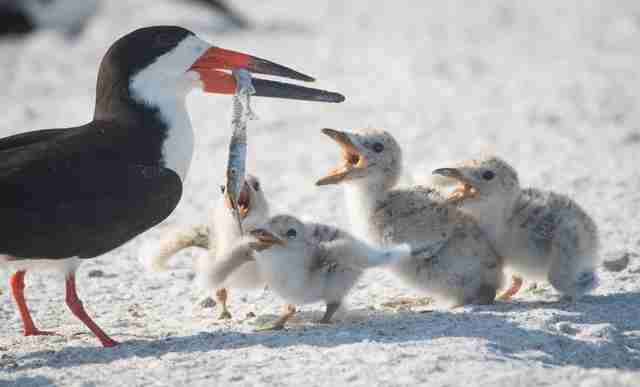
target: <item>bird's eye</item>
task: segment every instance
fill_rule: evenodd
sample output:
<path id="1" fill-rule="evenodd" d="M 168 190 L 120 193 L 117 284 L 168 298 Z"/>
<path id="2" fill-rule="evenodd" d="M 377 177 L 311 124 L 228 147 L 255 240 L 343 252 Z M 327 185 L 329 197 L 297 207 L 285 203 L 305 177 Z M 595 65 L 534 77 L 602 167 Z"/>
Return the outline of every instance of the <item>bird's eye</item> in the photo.
<path id="1" fill-rule="evenodd" d="M 373 150 L 377 153 L 379 153 L 383 151 L 384 149 L 384 145 L 381 143 L 377 142 L 373 144 Z"/>
<path id="2" fill-rule="evenodd" d="M 226 193 L 225 192 L 225 187 L 224 185 L 220 185 L 220 189 L 222 194 Z"/>
<path id="3" fill-rule="evenodd" d="M 287 231 L 286 235 L 288 239 L 294 239 L 297 235 L 297 231 L 295 229 L 291 228 Z"/>
<path id="4" fill-rule="evenodd" d="M 260 183 L 258 181 L 254 181 L 252 184 L 253 187 L 255 191 L 259 191 L 260 189 Z"/>
<path id="5" fill-rule="evenodd" d="M 487 170 L 482 175 L 482 177 L 483 179 L 488 181 L 493 179 L 495 175 L 493 171 Z"/>

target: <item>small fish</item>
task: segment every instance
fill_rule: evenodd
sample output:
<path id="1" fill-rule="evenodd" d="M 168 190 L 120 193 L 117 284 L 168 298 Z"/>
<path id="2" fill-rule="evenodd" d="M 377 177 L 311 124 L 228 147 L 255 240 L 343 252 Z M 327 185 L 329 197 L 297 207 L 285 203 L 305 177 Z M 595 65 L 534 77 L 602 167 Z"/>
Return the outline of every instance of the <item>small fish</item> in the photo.
<path id="1" fill-rule="evenodd" d="M 231 125 L 233 133 L 231 139 L 229 147 L 229 155 L 226 176 L 226 185 L 225 194 L 229 200 L 230 206 L 234 213 L 241 234 L 243 233 L 241 222 L 241 215 L 239 211 L 238 202 L 244 184 L 245 176 L 247 145 L 247 138 L 246 129 L 248 120 L 257 119 L 250 106 L 250 96 L 256 92 L 251 82 L 251 75 L 246 69 L 237 69 L 232 72 L 236 82 L 236 92 L 233 98 Z"/>

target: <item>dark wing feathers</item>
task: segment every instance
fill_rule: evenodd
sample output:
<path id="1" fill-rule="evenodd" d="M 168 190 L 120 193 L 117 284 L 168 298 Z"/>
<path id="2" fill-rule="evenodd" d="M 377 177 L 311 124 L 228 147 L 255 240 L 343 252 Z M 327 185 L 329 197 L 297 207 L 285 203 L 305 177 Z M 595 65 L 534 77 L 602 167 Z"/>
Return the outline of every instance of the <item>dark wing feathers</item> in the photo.
<path id="1" fill-rule="evenodd" d="M 136 160 L 114 159 L 108 146 L 104 151 L 103 146 L 112 137 L 96 138 L 95 131 L 83 129 L 73 133 L 41 133 L 33 135 L 51 135 L 47 141 L 33 142 L 27 146 L 26 137 L 14 137 L 17 148 L 4 139 L 0 141 L 0 189 L 0 253 L 8 254 L 21 258 L 64 258 L 74 256 L 89 258 L 99 255 L 117 247 L 165 219 L 178 204 L 182 191 L 182 182 L 175 172 L 160 166 L 138 164 Z"/>
<path id="2" fill-rule="evenodd" d="M 85 186 L 74 195 L 70 187 L 64 190 L 70 193 L 63 198 L 59 189 L 45 190 L 40 194 L 46 197 L 41 201 L 34 200 L 40 195 L 32 194 L 32 200 L 25 203 L 3 200 L 0 206 L 0 216 L 3 228 L 0 251 L 19 257 L 60 258 L 75 256 L 86 258 L 97 256 L 117 247 L 165 219 L 178 204 L 182 189 L 179 177 L 171 170 L 160 167 L 104 163 L 94 168 L 85 168 L 74 176 Z M 93 193 L 88 187 L 94 187 Z M 46 199 L 49 193 L 54 194 Z"/>
<path id="3" fill-rule="evenodd" d="M 39 130 L 18 134 L 0 139 L 0 152 L 8 150 L 22 147 L 36 143 L 50 140 L 57 136 L 67 132 L 68 129 L 46 129 L 42 130 Z"/>

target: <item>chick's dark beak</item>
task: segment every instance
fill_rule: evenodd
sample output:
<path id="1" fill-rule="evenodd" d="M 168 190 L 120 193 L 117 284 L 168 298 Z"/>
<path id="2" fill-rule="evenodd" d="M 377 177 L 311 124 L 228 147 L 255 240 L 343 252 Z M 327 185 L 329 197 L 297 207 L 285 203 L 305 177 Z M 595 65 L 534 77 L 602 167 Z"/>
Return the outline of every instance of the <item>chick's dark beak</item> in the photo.
<path id="1" fill-rule="evenodd" d="M 456 179 L 458 180 L 463 178 L 463 174 L 458 169 L 454 168 L 438 168 L 440 169 L 435 169 L 432 173 L 432 174 L 439 175 Z"/>

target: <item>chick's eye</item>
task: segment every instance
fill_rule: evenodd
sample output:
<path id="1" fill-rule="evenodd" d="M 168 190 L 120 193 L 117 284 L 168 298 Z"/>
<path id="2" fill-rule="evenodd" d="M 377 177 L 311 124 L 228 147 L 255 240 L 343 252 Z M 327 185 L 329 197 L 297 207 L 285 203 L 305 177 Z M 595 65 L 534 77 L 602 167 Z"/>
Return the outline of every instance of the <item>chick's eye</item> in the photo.
<path id="1" fill-rule="evenodd" d="M 252 185 L 255 191 L 259 191 L 260 189 L 260 183 L 256 181 L 252 183 Z"/>
<path id="2" fill-rule="evenodd" d="M 495 175 L 493 171 L 487 170 L 482 175 L 483 179 L 488 180 L 486 181 L 491 180 L 493 179 Z"/>
<path id="3" fill-rule="evenodd" d="M 296 237 L 297 235 L 297 231 L 295 229 L 291 228 L 287 231 L 286 235 L 288 239 L 292 239 Z"/>
<path id="4" fill-rule="evenodd" d="M 373 146 L 373 150 L 377 153 L 379 153 L 383 151 L 384 149 L 384 145 L 382 143 L 376 142 Z"/>

